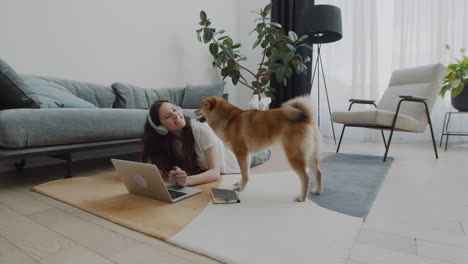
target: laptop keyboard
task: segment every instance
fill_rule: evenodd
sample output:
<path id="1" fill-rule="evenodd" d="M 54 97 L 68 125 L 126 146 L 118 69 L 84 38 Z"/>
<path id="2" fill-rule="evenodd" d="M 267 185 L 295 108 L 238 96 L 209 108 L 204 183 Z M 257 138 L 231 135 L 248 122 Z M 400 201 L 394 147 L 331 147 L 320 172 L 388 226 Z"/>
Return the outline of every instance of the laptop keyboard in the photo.
<path id="1" fill-rule="evenodd" d="M 172 199 L 175 199 L 185 195 L 187 194 L 183 192 L 180 192 L 172 190 L 168 190 L 169 194 L 170 194 Z"/>

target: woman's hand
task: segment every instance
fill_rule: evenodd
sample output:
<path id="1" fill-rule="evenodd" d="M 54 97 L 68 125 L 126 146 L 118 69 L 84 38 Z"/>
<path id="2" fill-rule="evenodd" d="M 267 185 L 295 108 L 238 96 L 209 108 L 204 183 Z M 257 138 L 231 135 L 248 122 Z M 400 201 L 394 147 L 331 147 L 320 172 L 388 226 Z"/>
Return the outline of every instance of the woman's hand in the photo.
<path id="1" fill-rule="evenodd" d="M 188 176 L 186 172 L 178 167 L 174 167 L 169 173 L 169 180 L 176 185 L 180 186 L 184 186 L 188 185 Z"/>

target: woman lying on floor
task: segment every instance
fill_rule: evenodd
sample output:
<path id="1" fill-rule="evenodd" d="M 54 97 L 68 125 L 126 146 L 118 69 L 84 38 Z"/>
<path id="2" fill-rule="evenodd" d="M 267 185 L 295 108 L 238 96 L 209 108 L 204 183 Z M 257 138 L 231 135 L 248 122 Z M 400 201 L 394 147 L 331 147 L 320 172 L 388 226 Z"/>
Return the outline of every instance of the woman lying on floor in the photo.
<path id="1" fill-rule="evenodd" d="M 197 121 L 184 116 L 182 110 L 171 102 L 166 100 L 154 101 L 149 111 L 147 120 L 144 128 L 142 161 L 155 164 L 160 170 L 169 180 L 177 185 L 184 186 L 191 186 L 210 182 L 218 180 L 221 174 L 241 173 L 235 156 L 214 133 L 208 124 Z M 268 160 L 271 154 L 270 149 L 263 152 L 257 153 L 251 155 L 251 166 L 258 165 Z"/>

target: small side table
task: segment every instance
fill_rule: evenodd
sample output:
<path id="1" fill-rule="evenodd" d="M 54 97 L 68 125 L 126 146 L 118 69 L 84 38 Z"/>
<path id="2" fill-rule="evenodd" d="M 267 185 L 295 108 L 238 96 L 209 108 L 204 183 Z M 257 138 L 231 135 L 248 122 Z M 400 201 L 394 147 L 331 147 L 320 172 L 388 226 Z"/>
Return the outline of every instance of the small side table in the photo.
<path id="1" fill-rule="evenodd" d="M 468 112 L 460 112 L 456 111 L 458 112 L 446 112 L 444 119 L 444 122 L 442 128 L 442 133 L 440 142 L 440 146 L 442 146 L 443 137 L 444 135 L 446 136 L 445 147 L 445 151 L 447 151 L 448 140 L 449 136 L 468 136 L 468 131 L 458 131 L 460 132 L 450 131 L 448 130 L 450 121 L 452 115 L 457 114 L 467 114 L 468 116 Z"/>

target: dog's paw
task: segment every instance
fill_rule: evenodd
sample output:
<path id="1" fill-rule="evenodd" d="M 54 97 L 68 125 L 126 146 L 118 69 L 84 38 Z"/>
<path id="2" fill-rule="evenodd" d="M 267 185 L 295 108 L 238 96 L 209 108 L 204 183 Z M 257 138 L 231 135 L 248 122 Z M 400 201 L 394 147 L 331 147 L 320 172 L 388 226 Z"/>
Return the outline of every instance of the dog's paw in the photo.
<path id="1" fill-rule="evenodd" d="M 314 187 L 312 191 L 310 192 L 315 195 L 319 195 L 323 190 L 323 188 L 320 188 Z"/>
<path id="2" fill-rule="evenodd" d="M 243 185 L 239 182 L 237 182 L 233 184 L 233 190 L 236 191 L 242 191 L 244 190 L 244 186 L 241 186 Z"/>
<path id="3" fill-rule="evenodd" d="M 299 202 L 303 202 L 306 200 L 302 198 L 302 195 L 298 195 L 300 196 L 296 196 L 294 199 L 294 201 Z"/>

